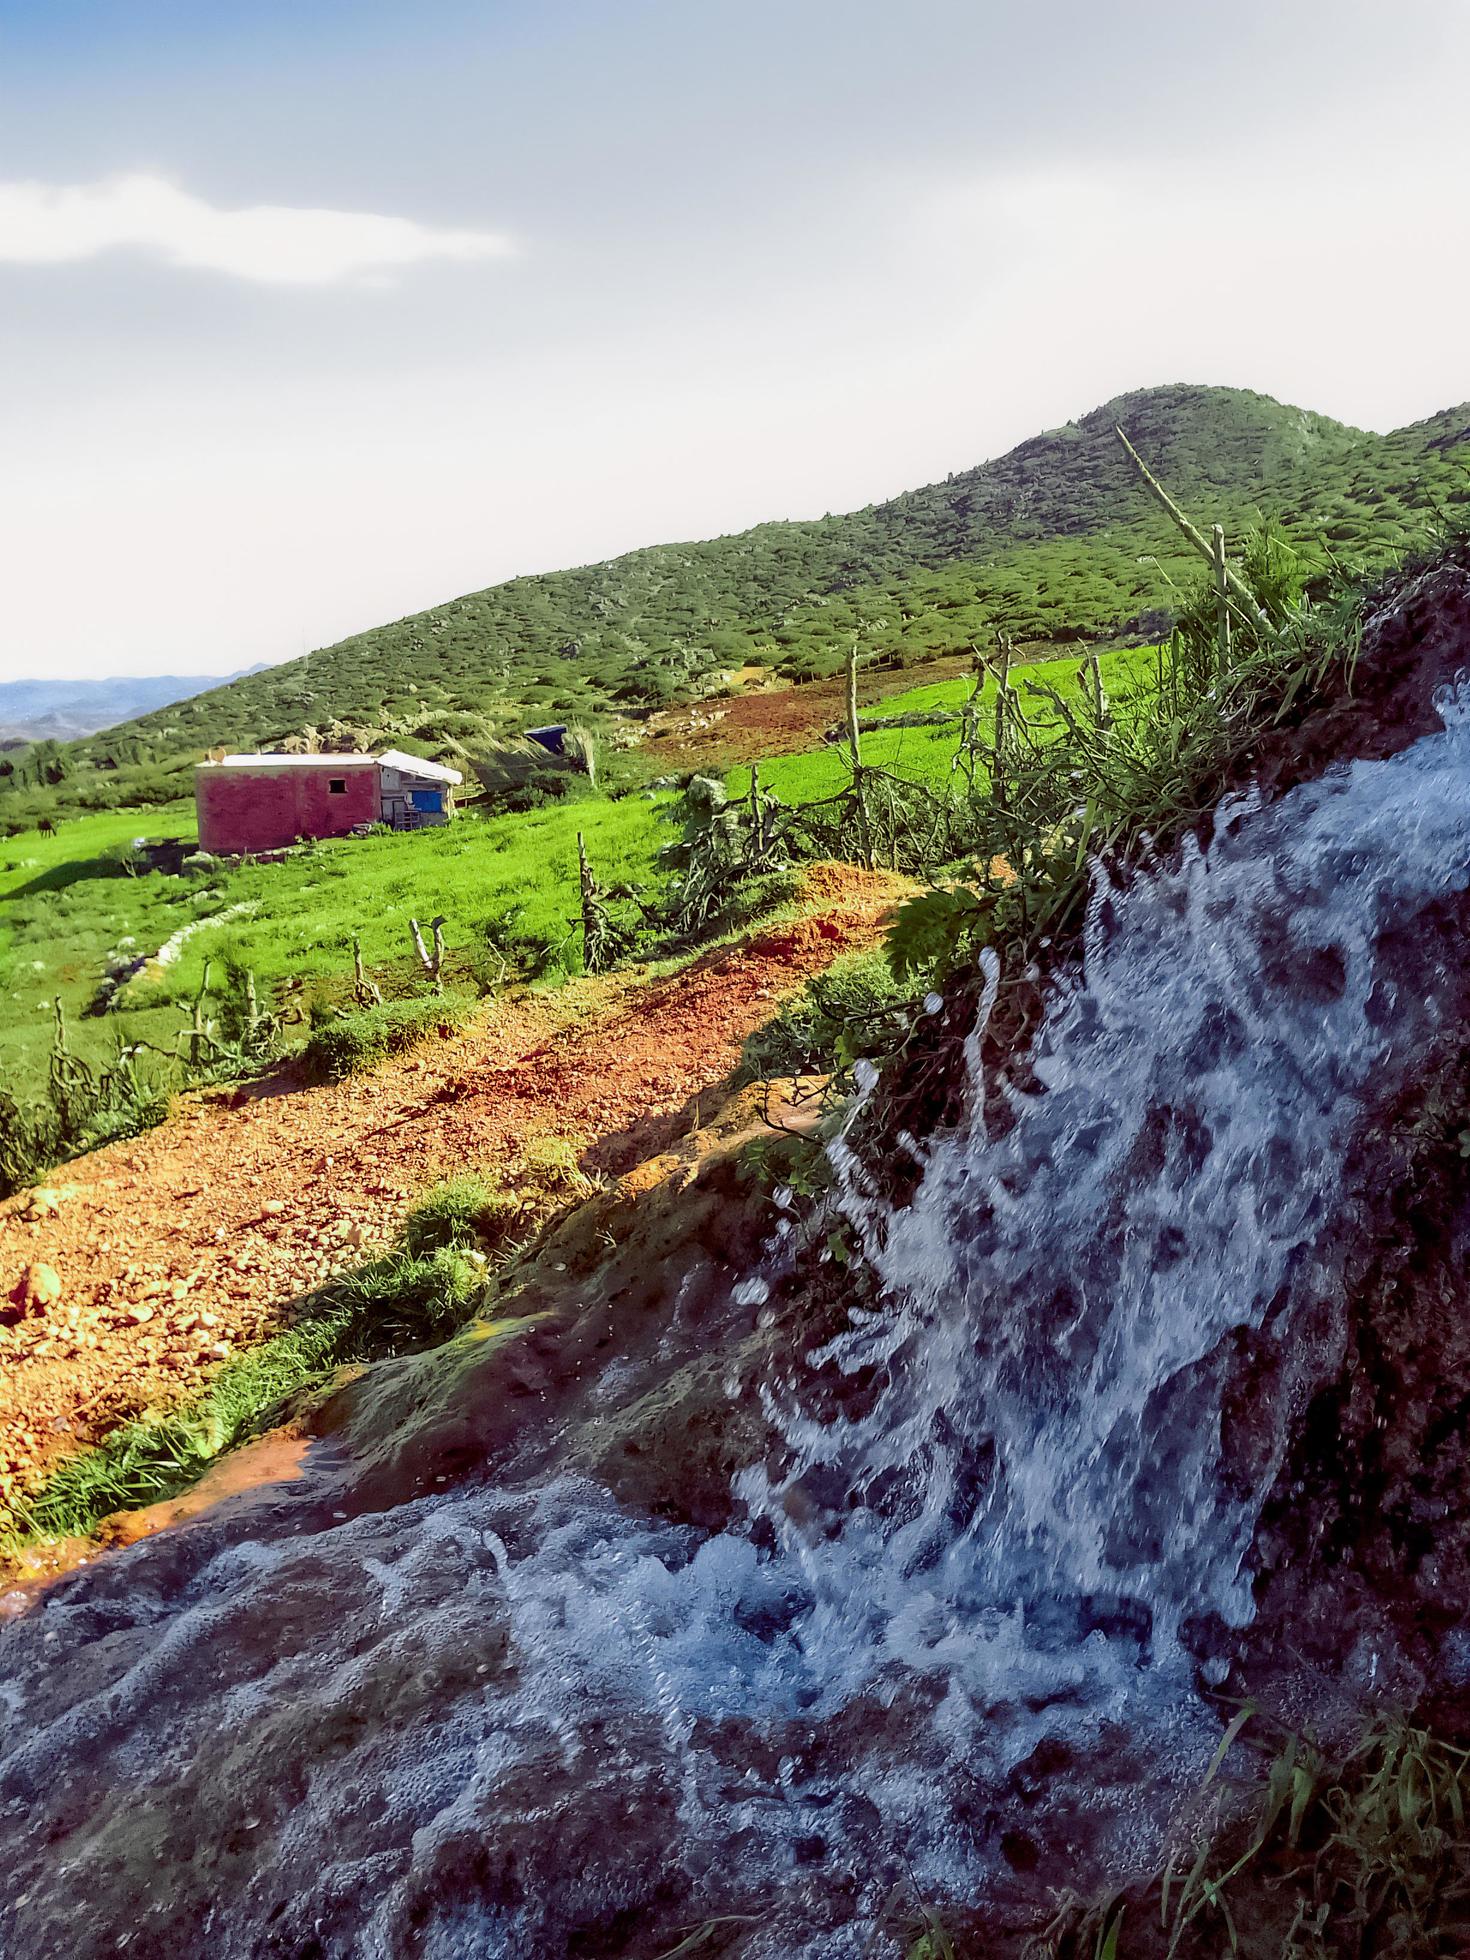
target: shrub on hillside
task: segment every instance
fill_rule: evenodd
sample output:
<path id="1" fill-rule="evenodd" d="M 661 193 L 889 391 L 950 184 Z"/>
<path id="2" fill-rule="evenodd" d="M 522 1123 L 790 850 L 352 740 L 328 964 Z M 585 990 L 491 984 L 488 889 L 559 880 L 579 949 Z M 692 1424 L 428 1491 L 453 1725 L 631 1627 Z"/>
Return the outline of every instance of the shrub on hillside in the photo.
<path id="1" fill-rule="evenodd" d="M 443 1245 L 421 1256 L 404 1249 L 396 1251 L 344 1277 L 331 1289 L 335 1299 L 347 1309 L 359 1343 L 375 1352 L 431 1344 L 447 1339 L 469 1317 L 481 1276 L 473 1263 L 455 1246 Z"/>
<path id="2" fill-rule="evenodd" d="M 380 1064 L 391 1056 L 405 1051 L 441 1032 L 451 1031 L 463 1022 L 472 1003 L 459 997 L 430 997 L 392 1001 L 330 1019 L 315 1029 L 302 1053 L 311 1073 L 333 1082 Z"/>
<path id="3" fill-rule="evenodd" d="M 114 875 L 135 877 L 146 873 L 150 867 L 148 859 L 140 840 L 115 844 L 100 855 L 98 862 L 108 872 Z"/>
<path id="4" fill-rule="evenodd" d="M 912 1001 L 911 991 L 899 984 L 882 953 L 868 952 L 839 958 L 827 972 L 812 979 L 767 1023 L 746 1038 L 738 1078 L 744 1081 L 848 1069 L 858 1059 L 887 1052 L 907 1020 Z"/>
<path id="5" fill-rule="evenodd" d="M 514 1199 L 477 1176 L 467 1175 L 440 1183 L 430 1189 L 409 1212 L 403 1226 L 403 1243 L 409 1255 L 423 1257 L 442 1249 L 469 1250 L 500 1244 L 519 1209 Z"/>

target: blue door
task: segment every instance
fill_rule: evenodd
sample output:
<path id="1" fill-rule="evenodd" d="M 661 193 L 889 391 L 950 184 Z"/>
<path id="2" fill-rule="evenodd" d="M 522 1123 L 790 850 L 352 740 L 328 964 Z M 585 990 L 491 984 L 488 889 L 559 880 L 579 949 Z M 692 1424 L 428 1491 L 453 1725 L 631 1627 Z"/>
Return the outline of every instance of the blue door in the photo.
<path id="1" fill-rule="evenodd" d="M 412 789 L 410 793 L 411 803 L 414 810 L 421 813 L 441 813 L 443 808 L 442 792 L 437 790 Z"/>

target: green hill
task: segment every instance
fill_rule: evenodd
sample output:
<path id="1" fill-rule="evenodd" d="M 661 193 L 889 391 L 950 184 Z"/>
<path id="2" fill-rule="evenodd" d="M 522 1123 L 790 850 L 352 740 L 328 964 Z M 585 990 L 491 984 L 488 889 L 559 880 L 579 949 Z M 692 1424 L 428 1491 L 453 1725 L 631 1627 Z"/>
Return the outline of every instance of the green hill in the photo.
<path id="1" fill-rule="evenodd" d="M 61 810 L 162 800 L 187 792 L 189 765 L 211 747 L 270 747 L 298 739 L 336 747 L 400 744 L 453 755 L 529 721 L 633 714 L 719 686 L 721 673 L 753 662 L 801 679 L 834 671 L 856 634 L 866 649 L 913 661 L 965 649 L 977 635 L 1002 629 L 1027 642 L 1147 636 L 1165 626 L 1187 558 L 1175 533 L 1150 502 L 1111 433 L 1119 422 L 1159 476 L 1202 522 L 1224 521 L 1233 533 L 1261 514 L 1352 563 L 1382 562 L 1419 537 L 1437 512 L 1470 503 L 1470 406 L 1380 437 L 1242 390 L 1178 385 L 1132 393 L 953 478 L 847 515 L 769 524 L 715 541 L 657 546 L 589 567 L 508 581 L 249 676 L 65 748 L 44 748 L 7 778 L 0 763 L 0 822 L 12 827 L 46 807 Z"/>

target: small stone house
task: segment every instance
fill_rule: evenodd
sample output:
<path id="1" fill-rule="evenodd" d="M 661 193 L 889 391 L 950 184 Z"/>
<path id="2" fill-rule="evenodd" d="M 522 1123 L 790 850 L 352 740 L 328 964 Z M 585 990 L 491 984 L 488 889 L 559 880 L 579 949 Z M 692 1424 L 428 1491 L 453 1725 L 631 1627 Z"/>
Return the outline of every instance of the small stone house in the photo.
<path id="1" fill-rule="evenodd" d="M 463 781 L 460 771 L 391 749 L 380 756 L 264 753 L 227 755 L 196 767 L 195 784 L 200 849 L 218 855 L 257 853 L 288 847 L 299 839 L 341 836 L 368 824 L 383 822 L 396 829 L 414 829 L 446 823 L 453 815 L 453 790 Z"/>

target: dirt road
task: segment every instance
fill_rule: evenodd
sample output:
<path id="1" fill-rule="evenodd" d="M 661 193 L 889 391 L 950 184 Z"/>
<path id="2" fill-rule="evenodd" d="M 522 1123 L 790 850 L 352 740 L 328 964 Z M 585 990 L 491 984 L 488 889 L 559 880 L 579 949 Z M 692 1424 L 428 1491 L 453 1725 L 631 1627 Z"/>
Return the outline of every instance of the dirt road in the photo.
<path id="1" fill-rule="evenodd" d="M 0 1326 L 0 1496 L 34 1487 L 47 1468 L 144 1407 L 189 1398 L 234 1352 L 279 1330 L 302 1294 L 388 1244 L 409 1201 L 439 1177 L 478 1170 L 492 1175 L 530 1136 L 560 1136 L 614 1171 L 660 1145 L 660 1126 L 731 1069 L 745 1036 L 769 1016 L 778 1000 L 842 952 L 872 942 L 895 895 L 894 881 L 841 866 L 813 867 L 820 911 L 704 957 L 671 979 L 618 975 L 496 1005 L 471 1028 L 367 1076 L 335 1085 L 265 1088 L 238 1101 L 191 1097 L 163 1127 L 57 1169 L 42 1192 L 0 1206 L 0 1301 L 42 1264 L 59 1276 L 60 1294 Z"/>

